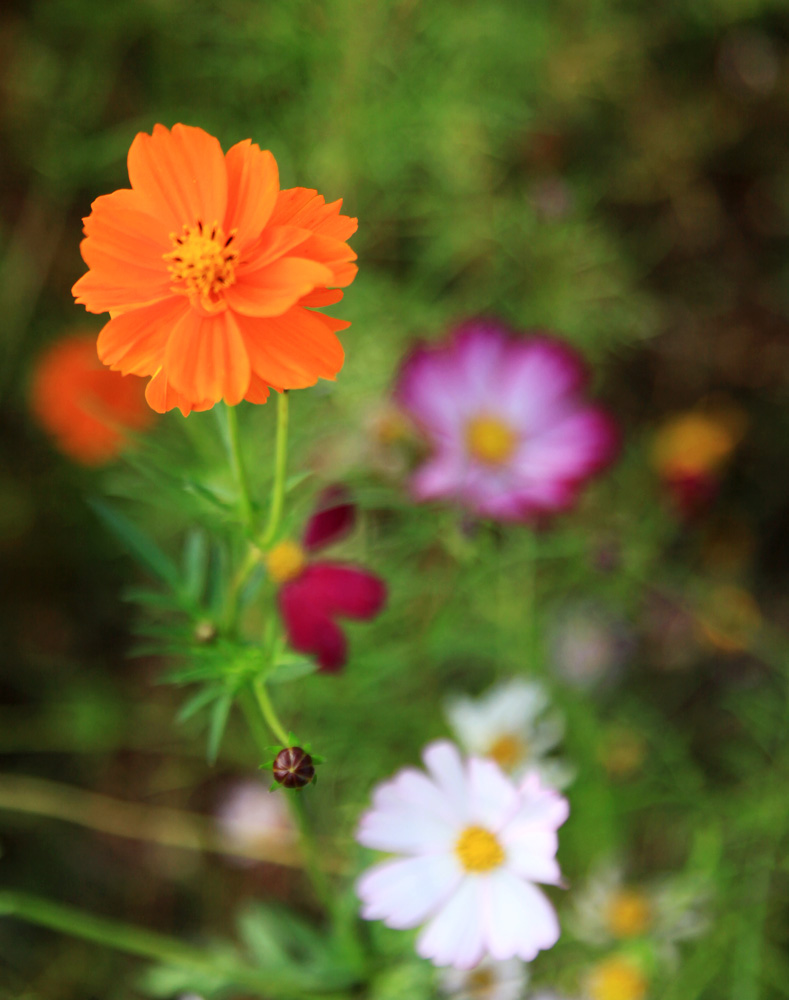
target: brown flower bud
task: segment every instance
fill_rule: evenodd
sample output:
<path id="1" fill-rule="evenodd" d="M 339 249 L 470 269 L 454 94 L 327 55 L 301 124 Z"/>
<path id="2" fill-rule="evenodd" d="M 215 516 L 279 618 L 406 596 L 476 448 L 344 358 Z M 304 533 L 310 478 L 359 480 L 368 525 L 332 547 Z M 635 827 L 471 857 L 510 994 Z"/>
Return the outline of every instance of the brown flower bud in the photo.
<path id="1" fill-rule="evenodd" d="M 315 773 L 312 757 L 301 747 L 295 746 L 281 750 L 273 762 L 273 774 L 276 781 L 287 788 L 300 788 L 305 786 L 313 780 Z"/>

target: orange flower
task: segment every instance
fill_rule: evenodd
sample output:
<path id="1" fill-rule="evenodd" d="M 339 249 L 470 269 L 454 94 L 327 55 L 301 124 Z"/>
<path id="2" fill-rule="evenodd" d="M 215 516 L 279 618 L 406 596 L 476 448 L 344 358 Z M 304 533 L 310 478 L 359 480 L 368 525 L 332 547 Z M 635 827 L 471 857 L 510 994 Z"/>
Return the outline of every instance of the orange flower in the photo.
<path id="1" fill-rule="evenodd" d="M 233 406 L 242 400 L 265 403 L 270 388 L 280 390 L 312 386 L 319 378 L 334 379 L 344 360 L 343 349 L 335 334 L 350 324 L 313 310 L 339 301 L 356 274 L 355 256 L 346 241 L 357 228 L 357 220 L 340 214 L 340 200 L 329 204 L 316 191 L 304 188 L 280 190 L 277 165 L 272 154 L 246 139 L 223 154 L 218 140 L 199 128 L 176 124 L 171 130 L 156 124 L 152 135 L 138 133 L 128 153 L 130 186 L 94 200 L 80 251 L 90 270 L 74 285 L 74 296 L 92 312 L 110 312 L 111 318 L 99 335 L 98 351 L 101 361 L 120 372 L 152 377 L 145 394 L 150 405 L 160 413 L 178 406 L 183 414 L 209 408 L 220 399 Z"/>
<path id="2" fill-rule="evenodd" d="M 74 333 L 51 345 L 38 360 L 32 381 L 30 397 L 32 411 L 44 429 L 52 435 L 60 449 L 75 461 L 87 465 L 99 465 L 111 460 L 127 443 L 129 431 L 141 430 L 153 417 L 145 402 L 143 384 L 138 378 L 127 378 L 102 366 L 97 357 L 95 335 L 90 333 Z"/>

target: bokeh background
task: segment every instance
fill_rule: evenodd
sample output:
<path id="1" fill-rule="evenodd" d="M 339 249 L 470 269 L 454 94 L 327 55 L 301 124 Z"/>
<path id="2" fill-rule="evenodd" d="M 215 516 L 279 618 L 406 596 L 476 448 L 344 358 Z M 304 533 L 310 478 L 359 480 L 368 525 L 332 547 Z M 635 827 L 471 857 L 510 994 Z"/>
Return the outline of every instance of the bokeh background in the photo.
<path id="1" fill-rule="evenodd" d="M 275 896 L 309 912 L 310 898 L 298 873 L 278 865 L 240 866 L 209 852 L 120 837 L 58 820 L 56 793 L 33 778 L 99 793 L 91 825 L 106 826 L 106 797 L 211 818 L 231 781 L 254 773 L 255 753 L 242 728 L 230 726 L 216 766 L 207 767 L 201 721 L 174 724 L 184 692 L 163 684 L 160 657 L 130 657 L 138 611 L 122 594 L 140 575 L 85 502 L 90 495 L 144 493 L 131 466 L 85 471 L 60 454 L 30 415 L 29 390 L 38 353 L 67 332 L 102 325 L 73 305 L 69 288 L 81 273 L 80 222 L 95 196 L 126 185 L 125 154 L 134 135 L 158 122 L 199 124 L 227 146 L 247 136 L 275 153 L 284 185 L 312 185 L 358 218 L 359 277 L 345 298 L 347 363 L 337 384 L 296 400 L 294 465 L 354 483 L 370 515 L 371 550 L 394 590 L 391 614 L 372 635 L 353 634 L 358 655 L 347 675 L 284 696 L 292 718 L 323 733 L 336 768 L 320 792 L 327 837 L 345 837 L 372 784 L 442 731 L 440 700 L 452 686 L 478 692 L 495 674 L 524 668 L 518 563 L 530 543 L 521 535 L 507 550 L 511 571 L 494 614 L 482 602 L 489 580 L 432 548 L 435 524 L 384 498 L 398 493 L 403 457 L 386 422 L 385 402 L 399 361 L 415 339 L 437 337 L 458 318 L 492 313 L 519 329 L 536 326 L 559 330 L 589 358 L 597 391 L 622 426 L 626 446 L 620 463 L 558 539 L 573 557 L 539 574 L 541 671 L 550 676 L 557 633 L 587 651 L 601 622 L 626 650 L 605 660 L 595 692 L 557 681 L 557 699 L 568 718 L 567 753 L 579 769 L 561 858 L 571 877 L 587 874 L 592 858 L 618 852 L 638 876 L 692 866 L 709 887 L 711 926 L 655 997 L 754 1000 L 789 994 L 787 940 L 787 649 L 789 540 L 789 11 L 784 0 L 701 0 L 645 4 L 613 0 L 331 2 L 230 0 L 7 0 L 0 22 L 0 770 L 26 784 L 0 784 L 0 882 L 193 939 L 224 933 L 245 901 Z M 138 962 L 4 919 L 0 924 L 0 994 L 29 1000 L 142 997 Z M 671 490 L 654 461 L 654 437 L 667 420 L 682 412 L 728 414 L 739 427 L 730 454 L 699 504 Z M 211 416 L 170 414 L 153 431 L 171 447 L 210 462 L 218 450 Z M 273 415 L 245 408 L 251 463 L 264 480 Z M 129 509 L 171 549 L 181 542 L 184 523 L 152 503 Z M 361 731 L 350 720 L 373 718 L 382 701 L 405 706 Z"/>

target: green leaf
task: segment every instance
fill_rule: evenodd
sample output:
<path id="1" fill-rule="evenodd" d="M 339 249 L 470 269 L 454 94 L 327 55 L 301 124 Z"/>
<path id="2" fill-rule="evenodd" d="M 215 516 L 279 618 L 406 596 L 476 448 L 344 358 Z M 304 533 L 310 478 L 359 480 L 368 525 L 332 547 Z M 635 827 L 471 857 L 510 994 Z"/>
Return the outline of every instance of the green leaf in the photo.
<path id="1" fill-rule="evenodd" d="M 211 686 L 207 686 L 194 694 L 186 700 L 178 712 L 176 718 L 178 722 L 184 722 L 199 712 L 200 710 L 220 696 L 221 692 L 218 688 Z"/>
<path id="2" fill-rule="evenodd" d="M 210 718 L 207 752 L 207 758 L 209 765 L 213 766 L 216 761 L 230 712 L 233 702 L 233 693 L 227 691 L 215 701 Z"/>
<path id="3" fill-rule="evenodd" d="M 126 517 L 99 499 L 89 499 L 89 504 L 106 526 L 121 542 L 131 555 L 160 579 L 169 585 L 173 592 L 180 593 L 180 578 L 176 568 L 169 558 L 148 536 L 144 534 Z"/>
<path id="4" fill-rule="evenodd" d="M 295 656 L 289 656 L 285 659 L 280 659 L 272 672 L 266 678 L 267 682 L 278 683 L 285 683 L 297 680 L 316 672 L 317 666 L 315 662 L 305 657 Z"/>
<path id="5" fill-rule="evenodd" d="M 185 542 L 183 560 L 184 568 L 183 572 L 185 591 L 194 603 L 198 603 L 204 591 L 209 557 L 208 539 L 205 531 L 199 527 L 188 532 Z"/>

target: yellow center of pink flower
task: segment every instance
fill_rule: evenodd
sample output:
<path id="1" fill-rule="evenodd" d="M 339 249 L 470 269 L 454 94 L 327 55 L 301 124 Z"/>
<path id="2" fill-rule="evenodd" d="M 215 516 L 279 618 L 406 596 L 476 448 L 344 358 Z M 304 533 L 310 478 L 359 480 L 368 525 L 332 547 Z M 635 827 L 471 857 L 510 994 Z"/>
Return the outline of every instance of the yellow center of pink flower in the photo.
<path id="1" fill-rule="evenodd" d="M 477 873 L 489 871 L 498 867 L 502 864 L 505 858 L 504 851 L 494 834 L 479 826 L 470 826 L 464 830 L 455 845 L 455 851 L 464 869 L 468 872 Z"/>
<path id="2" fill-rule="evenodd" d="M 163 256 L 175 281 L 183 282 L 184 290 L 191 296 L 199 297 L 204 304 L 235 283 L 235 270 L 239 256 L 233 245 L 235 229 L 227 237 L 218 223 L 207 228 L 199 219 L 195 227 L 184 226 L 181 234 L 170 234 L 175 249 Z"/>
<path id="3" fill-rule="evenodd" d="M 528 751 L 528 746 L 523 740 L 512 734 L 504 734 L 496 739 L 489 748 L 486 755 L 496 761 L 504 769 L 509 771 L 526 758 Z"/>
<path id="4" fill-rule="evenodd" d="M 640 970 L 628 959 L 614 956 L 599 963 L 592 970 L 588 983 L 588 991 L 592 1000 L 643 1000 L 647 991 L 647 982 Z"/>
<path id="5" fill-rule="evenodd" d="M 303 570 L 307 560 L 304 550 L 298 543 L 286 539 L 273 547 L 265 556 L 265 564 L 269 575 L 276 584 L 281 585 L 297 577 Z"/>
<path id="6" fill-rule="evenodd" d="M 647 931 L 652 921 L 651 907 L 649 901 L 643 892 L 633 889 L 622 889 L 611 898 L 606 910 L 606 922 L 611 933 L 618 938 L 627 938 L 638 937 Z"/>
<path id="7" fill-rule="evenodd" d="M 465 439 L 468 451 L 471 456 L 482 463 L 495 466 L 505 463 L 511 456 L 515 449 L 518 439 L 516 432 L 507 424 L 499 418 L 482 414 L 473 418 L 466 425 Z"/>

